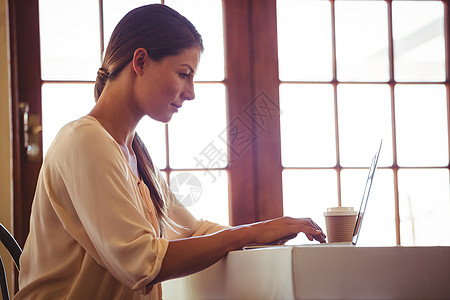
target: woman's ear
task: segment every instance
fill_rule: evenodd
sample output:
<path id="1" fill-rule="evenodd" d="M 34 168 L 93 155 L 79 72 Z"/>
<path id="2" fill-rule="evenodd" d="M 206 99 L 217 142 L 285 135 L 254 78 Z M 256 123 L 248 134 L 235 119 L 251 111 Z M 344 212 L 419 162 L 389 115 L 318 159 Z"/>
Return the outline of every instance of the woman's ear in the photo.
<path id="1" fill-rule="evenodd" d="M 137 49 L 136 49 L 133 56 L 132 65 L 134 71 L 138 76 L 142 76 L 144 69 L 145 63 L 147 63 L 149 58 L 147 51 L 143 48 L 139 48 Z"/>

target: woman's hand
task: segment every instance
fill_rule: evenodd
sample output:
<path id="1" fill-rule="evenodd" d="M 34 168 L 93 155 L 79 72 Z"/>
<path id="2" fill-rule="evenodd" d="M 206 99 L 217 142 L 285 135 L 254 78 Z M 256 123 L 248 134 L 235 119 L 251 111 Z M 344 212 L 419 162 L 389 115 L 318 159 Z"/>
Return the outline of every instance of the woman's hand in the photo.
<path id="1" fill-rule="evenodd" d="M 291 239 L 296 237 L 299 233 L 303 232 L 310 241 L 316 240 L 323 244 L 325 241 L 325 235 L 320 227 L 310 218 L 302 218 L 282 217 L 279 218 L 247 225 L 254 235 L 254 241 L 251 243 L 258 244 L 282 244 Z"/>

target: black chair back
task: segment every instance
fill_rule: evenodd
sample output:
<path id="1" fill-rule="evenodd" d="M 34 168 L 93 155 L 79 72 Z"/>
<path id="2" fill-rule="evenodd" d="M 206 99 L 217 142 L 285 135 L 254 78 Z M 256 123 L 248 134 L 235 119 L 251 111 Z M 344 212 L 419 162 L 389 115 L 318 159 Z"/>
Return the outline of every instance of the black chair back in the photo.
<path id="1" fill-rule="evenodd" d="M 19 260 L 22 253 L 22 249 L 21 248 L 17 242 L 8 230 L 0 223 L 0 239 L 2 243 L 6 248 L 9 252 L 14 261 L 15 265 L 20 272 L 20 265 Z"/>
<path id="2" fill-rule="evenodd" d="M 3 300 L 9 300 L 9 291 L 8 289 L 6 275 L 4 267 L 3 262 L 0 255 L 0 286 Z"/>
<path id="3" fill-rule="evenodd" d="M 0 223 L 0 239 L 2 243 L 9 252 L 18 270 L 20 271 L 20 265 L 19 260 L 22 253 L 22 249 L 14 238 L 8 230 Z M 0 258 L 0 286 L 3 300 L 9 300 L 9 293 L 7 283 L 6 275 L 2 259 Z"/>

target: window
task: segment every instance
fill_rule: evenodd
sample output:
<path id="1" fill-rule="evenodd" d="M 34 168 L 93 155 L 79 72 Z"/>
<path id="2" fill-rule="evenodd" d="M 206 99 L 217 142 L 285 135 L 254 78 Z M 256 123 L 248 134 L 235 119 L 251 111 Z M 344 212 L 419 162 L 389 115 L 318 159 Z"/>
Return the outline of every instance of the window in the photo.
<path id="1" fill-rule="evenodd" d="M 247 0 L 243 1 L 213 0 L 167 0 L 163 1 L 190 19 L 204 38 L 205 50 L 196 79 L 196 100 L 186 104 L 167 126 L 144 118 L 137 130 L 144 139 L 156 163 L 166 175 L 176 193 L 195 215 L 223 223 L 240 224 L 283 215 L 310 216 L 324 228 L 323 211 L 329 206 L 358 206 L 369 164 L 379 139 L 383 137 L 383 147 L 360 239 L 361 245 L 450 245 L 449 146 L 449 33 L 449 1 L 320 0 Z M 88 112 L 93 105 L 93 84 L 103 51 L 115 24 L 127 11 L 149 1 L 78 1 L 61 3 L 55 0 L 40 0 L 44 151 L 64 123 Z M 440 230 L 429 231 L 430 225 Z M 83 22 L 79 22 L 78 15 L 83 15 Z M 301 236 L 295 241 L 306 242 Z"/>
<path id="2" fill-rule="evenodd" d="M 299 216 L 310 215 L 324 227 L 322 212 L 329 206 L 359 206 L 370 161 L 380 137 L 384 139 L 379 165 L 361 234 L 360 243 L 364 245 L 450 245 L 449 223 L 450 211 L 449 185 L 448 78 L 445 73 L 446 59 L 448 71 L 448 48 L 446 58 L 445 39 L 448 45 L 448 30 L 444 31 L 446 1 L 305 1 L 277 0 L 280 83 L 281 137 L 283 171 L 284 213 Z M 437 233 L 429 232 L 427 227 L 434 223 Z"/>

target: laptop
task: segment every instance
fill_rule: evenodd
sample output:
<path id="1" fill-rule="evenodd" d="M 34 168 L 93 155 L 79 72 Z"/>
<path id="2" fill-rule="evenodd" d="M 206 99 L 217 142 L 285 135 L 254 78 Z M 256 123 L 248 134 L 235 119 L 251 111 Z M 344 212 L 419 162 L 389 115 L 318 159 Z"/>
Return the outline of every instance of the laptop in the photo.
<path id="1" fill-rule="evenodd" d="M 357 217 L 353 234 L 352 245 L 356 245 L 358 238 L 360 234 L 363 218 L 366 210 L 367 204 L 369 197 L 375 172 L 377 168 L 379 155 L 381 150 L 383 140 L 381 139 L 378 149 L 373 157 L 369 170 L 368 176 L 366 182 L 362 199 Z"/>
<path id="2" fill-rule="evenodd" d="M 338 242 L 328 243 L 310 244 L 306 244 L 274 245 L 255 245 L 245 247 L 244 249 L 250 249 L 266 247 L 291 246 L 347 246 L 354 246 L 356 245 L 361 231 L 361 227 L 368 201 L 370 193 L 375 172 L 377 170 L 378 160 L 383 142 L 382 138 L 375 154 L 372 159 L 369 169 L 368 176 L 366 180 L 363 194 L 359 210 L 357 216 L 353 233 L 353 237 L 351 242 Z"/>

